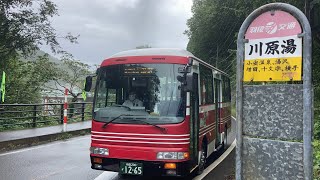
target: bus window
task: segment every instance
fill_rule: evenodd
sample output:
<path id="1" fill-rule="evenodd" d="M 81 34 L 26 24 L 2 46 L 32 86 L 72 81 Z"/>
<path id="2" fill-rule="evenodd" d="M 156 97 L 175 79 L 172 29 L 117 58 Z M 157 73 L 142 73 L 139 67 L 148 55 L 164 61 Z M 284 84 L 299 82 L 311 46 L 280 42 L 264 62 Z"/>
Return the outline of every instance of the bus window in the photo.
<path id="1" fill-rule="evenodd" d="M 174 64 L 122 64 L 120 65 L 114 65 L 105 67 L 101 69 L 99 77 L 97 81 L 96 98 L 94 106 L 96 111 L 103 111 L 103 116 L 107 114 L 111 116 L 106 119 L 112 119 L 112 117 L 123 114 L 144 116 L 151 122 L 153 121 L 158 124 L 165 123 L 174 123 L 181 122 L 185 114 L 185 97 L 179 87 L 182 84 L 176 78 L 180 75 L 177 68 L 184 67 L 184 65 Z M 132 91 L 136 93 L 136 98 L 143 102 L 143 107 L 140 108 L 130 107 L 125 108 L 123 102 L 128 99 L 128 94 Z M 135 121 L 129 122 L 134 124 Z M 121 123 L 121 120 L 116 121 Z"/>
<path id="2" fill-rule="evenodd" d="M 224 76 L 222 78 L 223 82 L 222 84 L 223 96 L 222 101 L 225 102 L 229 102 L 231 101 L 231 97 L 230 90 L 231 92 L 230 86 L 230 82 L 229 78 L 228 78 Z"/>
<path id="3" fill-rule="evenodd" d="M 213 87 L 213 76 L 212 71 L 208 68 L 202 65 L 200 65 L 200 85 L 201 101 L 201 105 L 212 104 L 213 104 L 214 99 L 213 98 L 213 92 L 214 94 Z"/>

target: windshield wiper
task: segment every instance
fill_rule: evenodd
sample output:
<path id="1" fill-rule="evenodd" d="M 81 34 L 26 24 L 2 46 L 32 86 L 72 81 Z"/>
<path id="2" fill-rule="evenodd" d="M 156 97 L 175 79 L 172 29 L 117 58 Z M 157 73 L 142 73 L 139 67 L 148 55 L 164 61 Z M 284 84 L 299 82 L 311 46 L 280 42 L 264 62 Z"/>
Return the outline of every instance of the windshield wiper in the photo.
<path id="1" fill-rule="evenodd" d="M 159 129 L 163 132 L 165 133 L 167 130 L 167 129 L 154 124 L 150 123 L 149 122 L 138 119 L 131 119 L 129 120 L 143 122 L 145 124 L 151 125 Z M 138 116 L 136 115 L 126 114 L 122 114 L 105 123 L 102 127 L 103 128 L 105 128 L 107 125 L 123 116 Z"/>
<path id="2" fill-rule="evenodd" d="M 115 104 L 111 106 L 118 107 L 124 107 L 129 109 L 130 111 L 131 108 L 127 106 L 123 105 Z"/>
<path id="3" fill-rule="evenodd" d="M 116 120 L 122 116 L 133 116 L 131 115 L 126 114 L 122 114 L 120 115 L 105 123 L 102 127 L 103 128 L 104 128 L 110 123 Z"/>
<path id="4" fill-rule="evenodd" d="M 167 130 L 166 128 L 158 126 L 158 125 L 153 124 L 146 121 L 145 121 L 138 119 L 131 119 L 134 121 L 139 121 L 144 123 L 145 124 L 151 125 L 159 129 L 163 132 L 165 133 Z"/>

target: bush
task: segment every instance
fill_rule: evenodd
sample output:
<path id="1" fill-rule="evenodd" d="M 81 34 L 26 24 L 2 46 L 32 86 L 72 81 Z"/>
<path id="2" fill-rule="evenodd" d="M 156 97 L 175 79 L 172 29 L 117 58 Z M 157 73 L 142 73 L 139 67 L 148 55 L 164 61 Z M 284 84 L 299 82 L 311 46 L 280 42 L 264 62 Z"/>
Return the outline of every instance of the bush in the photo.
<path id="1" fill-rule="evenodd" d="M 313 157 L 314 165 L 314 179 L 316 180 L 320 180 L 320 106 L 319 97 L 315 96 L 315 102 L 314 121 L 314 140 L 313 144 L 314 158 Z M 314 94 L 319 96 L 319 88 L 314 90 L 316 90 Z"/>
<path id="2" fill-rule="evenodd" d="M 320 180 L 320 140 L 314 140 L 313 144 L 314 150 L 314 177 L 315 180 Z"/>

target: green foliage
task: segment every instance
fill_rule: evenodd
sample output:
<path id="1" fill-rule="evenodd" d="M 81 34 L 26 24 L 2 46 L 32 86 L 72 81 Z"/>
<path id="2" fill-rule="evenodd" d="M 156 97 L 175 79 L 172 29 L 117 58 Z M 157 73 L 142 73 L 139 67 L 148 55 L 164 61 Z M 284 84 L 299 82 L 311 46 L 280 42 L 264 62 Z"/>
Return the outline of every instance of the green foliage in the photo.
<path id="1" fill-rule="evenodd" d="M 2 59 L 7 57 L 19 51 L 23 53 L 23 55 L 29 55 L 39 48 L 39 45 L 45 44 L 50 46 L 53 52 L 57 52 L 58 53 L 63 51 L 59 44 L 58 40 L 59 36 L 57 34 L 55 30 L 51 25 L 51 17 L 58 15 L 58 11 L 56 5 L 49 0 L 0 0 L 0 58 Z M 76 37 L 73 37 L 70 33 L 64 37 L 72 42 L 76 42 Z"/>
<path id="2" fill-rule="evenodd" d="M 320 180 L 320 104 L 319 93 L 320 95 L 319 83 L 318 86 L 315 87 L 315 92 L 314 117 L 314 141 L 313 145 L 314 157 L 314 179 L 319 180 Z"/>
<path id="3" fill-rule="evenodd" d="M 73 97 L 72 102 L 76 102 L 78 97 L 80 96 L 84 87 L 84 83 L 86 76 L 87 76 L 93 73 L 90 71 L 90 67 L 89 65 L 74 59 L 72 56 L 68 55 L 69 56 L 64 56 L 61 61 L 62 61 L 61 69 L 57 70 L 58 74 L 56 79 L 54 81 L 54 86 L 46 86 L 47 89 L 55 91 L 60 91 L 62 95 L 63 93 L 64 95 L 64 89 L 68 87 L 69 93 L 72 97 Z"/>
<path id="4" fill-rule="evenodd" d="M 77 37 L 72 36 L 70 33 L 63 37 L 59 36 L 56 31 L 51 25 L 51 18 L 58 15 L 58 11 L 56 6 L 51 0 L 0 0 L 0 72 L 5 71 L 7 74 L 7 84 L 6 103 L 34 103 L 39 101 L 40 93 L 43 89 L 43 85 L 49 81 L 57 79 L 57 69 L 56 65 L 48 61 L 48 56 L 39 57 L 36 61 L 31 61 L 25 62 L 18 60 L 20 55 L 24 56 L 27 60 L 36 50 L 38 50 L 40 45 L 47 45 L 51 47 L 52 52 L 57 53 L 66 53 L 60 46 L 58 39 L 61 38 L 68 39 L 71 43 L 76 43 Z"/>
<path id="5" fill-rule="evenodd" d="M 313 57 L 312 55 L 313 61 L 313 74 L 314 94 L 314 140 L 315 138 L 314 145 L 314 179 L 319 180 L 320 180 L 320 41 L 316 40 L 314 36 L 313 45 Z"/>
<path id="6" fill-rule="evenodd" d="M 187 21 L 188 29 L 185 33 L 190 39 L 187 49 L 193 53 L 196 56 L 213 65 L 217 65 L 219 69 L 225 71 L 231 75 L 235 74 L 236 58 L 236 47 L 237 33 L 239 30 L 242 23 L 251 12 L 262 5 L 277 1 L 266 0 L 240 1 L 228 0 L 196 0 L 192 7 L 193 16 Z M 294 5 L 303 11 L 304 2 L 299 0 L 288 0 L 284 2 Z"/>
<path id="7" fill-rule="evenodd" d="M 49 61 L 47 55 L 39 57 L 34 61 L 23 62 L 15 58 L 7 62 L 5 70 L 7 74 L 6 92 L 6 96 L 5 103 L 7 104 L 20 103 L 24 103 L 26 104 L 39 102 L 41 93 L 44 84 L 51 80 L 55 80 L 57 76 L 57 69 L 56 64 Z"/>
<path id="8" fill-rule="evenodd" d="M 316 180 L 320 180 L 320 140 L 318 140 L 320 139 L 316 140 L 313 142 L 314 152 L 314 179 Z"/>

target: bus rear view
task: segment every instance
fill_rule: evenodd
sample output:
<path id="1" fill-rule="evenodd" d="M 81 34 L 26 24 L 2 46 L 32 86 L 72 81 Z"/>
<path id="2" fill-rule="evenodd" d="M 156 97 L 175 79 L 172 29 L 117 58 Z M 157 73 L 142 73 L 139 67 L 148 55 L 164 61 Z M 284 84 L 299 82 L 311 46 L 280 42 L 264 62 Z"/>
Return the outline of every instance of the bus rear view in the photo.
<path id="1" fill-rule="evenodd" d="M 146 49 L 144 50 L 135 50 L 119 53 L 103 61 L 97 72 L 97 78 L 95 87 L 91 136 L 91 146 L 90 150 L 91 164 L 92 169 L 118 172 L 123 175 L 135 175 L 140 176 L 144 175 L 161 176 L 185 176 L 198 167 L 201 154 L 201 143 L 199 143 L 199 122 L 191 113 L 200 114 L 192 109 L 199 107 L 193 103 L 191 98 L 196 96 L 189 92 L 194 87 L 199 87 L 196 83 L 186 81 L 192 81 L 192 54 L 184 50 L 166 49 Z"/>

